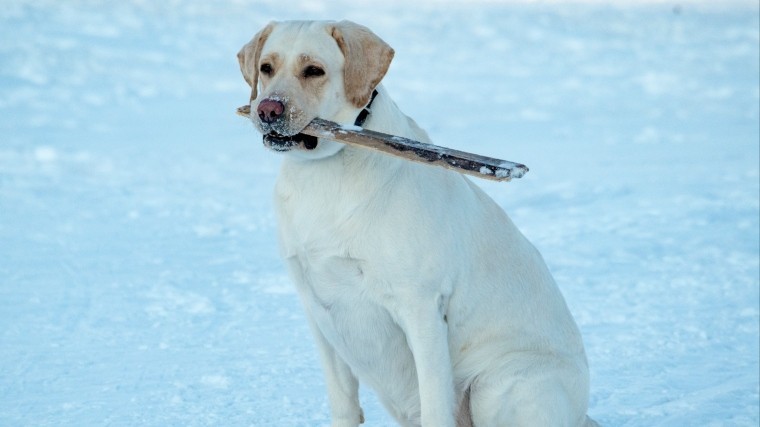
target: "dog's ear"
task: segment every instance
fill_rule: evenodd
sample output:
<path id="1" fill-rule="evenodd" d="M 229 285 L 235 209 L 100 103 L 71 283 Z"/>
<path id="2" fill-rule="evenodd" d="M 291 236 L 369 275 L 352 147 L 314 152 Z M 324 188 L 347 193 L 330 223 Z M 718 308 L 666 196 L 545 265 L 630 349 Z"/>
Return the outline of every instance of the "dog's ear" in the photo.
<path id="1" fill-rule="evenodd" d="M 257 96 L 258 76 L 259 75 L 258 64 L 263 46 L 266 40 L 273 29 L 275 24 L 274 22 L 270 22 L 269 24 L 255 35 L 252 40 L 242 47 L 237 56 L 242 74 L 245 80 L 251 88 L 251 92 L 250 101 L 254 100 Z"/>
<path id="2" fill-rule="evenodd" d="M 345 58 L 344 73 L 344 82 L 346 97 L 358 108 L 362 108 L 368 103 L 373 91 L 380 82 L 386 73 L 394 55 L 394 50 L 385 42 L 367 28 L 352 22 L 344 20 L 333 25 L 331 29 L 332 36 L 336 41 Z"/>

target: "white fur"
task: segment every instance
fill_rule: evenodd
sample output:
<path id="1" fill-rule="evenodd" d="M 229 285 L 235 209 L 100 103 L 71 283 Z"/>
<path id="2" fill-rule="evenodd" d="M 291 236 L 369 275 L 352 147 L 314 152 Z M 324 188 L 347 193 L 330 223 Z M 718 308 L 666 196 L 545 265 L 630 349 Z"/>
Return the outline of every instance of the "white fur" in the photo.
<path id="1" fill-rule="evenodd" d="M 373 388 L 389 411 L 402 426 L 558 426 L 594 425 L 586 416 L 588 393 L 588 370 L 580 334 L 540 254 L 522 235 L 500 207 L 468 179 L 459 174 L 320 139 L 320 146 L 313 152 L 300 151 L 286 154 L 276 186 L 276 205 L 282 254 L 296 285 L 318 347 L 326 378 L 333 426 L 357 426 L 363 419 L 358 397 L 358 382 Z M 324 27 L 332 23 L 277 23 L 263 49 L 291 59 L 305 52 L 324 61 L 331 80 L 318 101 L 303 101 L 294 79 L 286 76 L 263 87 L 251 106 L 274 94 L 285 96 L 307 115 L 350 124 L 359 111 L 345 99 L 340 78 L 342 54 Z M 364 128 L 429 142 L 428 135 L 400 111 L 381 85 Z"/>

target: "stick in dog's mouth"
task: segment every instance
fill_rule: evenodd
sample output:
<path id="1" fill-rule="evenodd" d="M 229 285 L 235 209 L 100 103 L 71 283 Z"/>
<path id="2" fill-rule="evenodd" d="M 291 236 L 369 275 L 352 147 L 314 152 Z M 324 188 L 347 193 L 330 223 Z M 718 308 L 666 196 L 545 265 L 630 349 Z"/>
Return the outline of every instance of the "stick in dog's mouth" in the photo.
<path id="1" fill-rule="evenodd" d="M 288 151 L 295 148 L 311 150 L 317 148 L 318 138 L 324 138 L 377 151 L 412 161 L 441 167 L 485 179 L 497 181 L 508 181 L 514 178 L 520 178 L 529 171 L 528 167 L 522 164 L 461 151 L 391 135 L 359 128 L 346 128 L 336 123 L 321 119 L 314 119 L 301 133 L 291 136 L 285 136 L 274 133 L 264 134 L 264 144 L 276 151 Z M 236 114 L 250 119 L 250 105 L 245 105 L 238 108 Z"/>

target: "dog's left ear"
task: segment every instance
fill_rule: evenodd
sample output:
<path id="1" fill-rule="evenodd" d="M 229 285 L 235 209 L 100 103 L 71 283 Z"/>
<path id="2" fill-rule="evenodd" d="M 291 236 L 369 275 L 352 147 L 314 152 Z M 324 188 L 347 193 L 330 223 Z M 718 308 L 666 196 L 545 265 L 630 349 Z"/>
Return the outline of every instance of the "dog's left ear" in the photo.
<path id="1" fill-rule="evenodd" d="M 394 50 L 386 43 L 366 27 L 344 20 L 333 25 L 331 29 L 332 36 L 336 41 L 345 58 L 344 73 L 344 83 L 346 95 L 349 101 L 358 108 L 362 108 L 368 103 L 373 91 L 380 82 L 386 73 L 394 55 Z"/>
<path id="2" fill-rule="evenodd" d="M 266 40 L 274 27 L 275 23 L 271 21 L 267 26 L 256 34 L 251 41 L 244 45 L 237 55 L 241 71 L 245 80 L 251 88 L 251 93 L 250 100 L 253 101 L 257 96 L 258 77 L 259 73 L 258 67 L 261 51 Z"/>

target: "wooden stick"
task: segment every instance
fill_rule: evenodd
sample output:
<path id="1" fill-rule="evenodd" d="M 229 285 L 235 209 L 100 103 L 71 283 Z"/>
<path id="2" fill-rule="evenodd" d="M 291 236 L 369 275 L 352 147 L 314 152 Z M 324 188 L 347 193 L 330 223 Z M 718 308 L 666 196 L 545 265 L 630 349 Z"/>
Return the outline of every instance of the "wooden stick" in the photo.
<path id="1" fill-rule="evenodd" d="M 392 155 L 416 162 L 443 167 L 476 177 L 497 181 L 508 181 L 514 178 L 521 178 L 529 169 L 526 165 L 447 148 L 410 139 L 359 128 L 353 129 L 344 127 L 336 123 L 316 118 L 301 132 L 314 137 L 330 139 Z M 237 114 L 246 117 L 250 117 L 250 105 L 245 105 L 237 109 Z"/>

